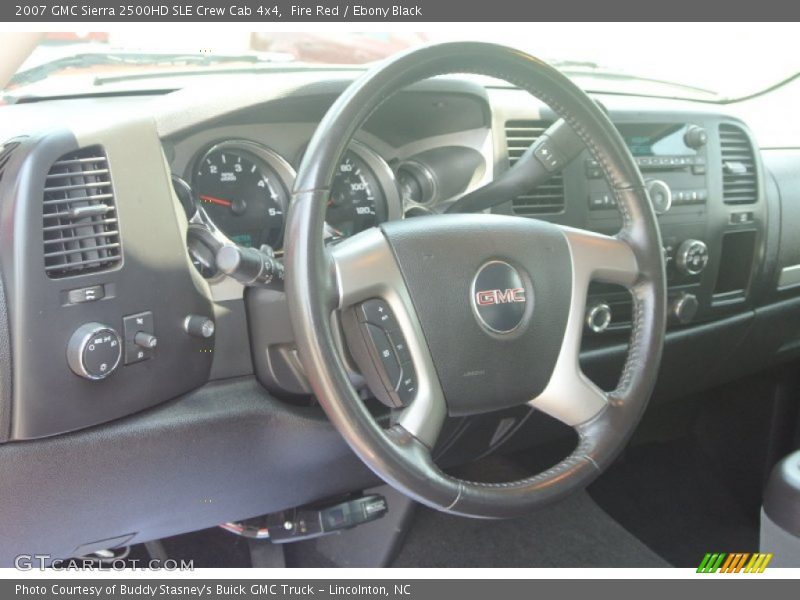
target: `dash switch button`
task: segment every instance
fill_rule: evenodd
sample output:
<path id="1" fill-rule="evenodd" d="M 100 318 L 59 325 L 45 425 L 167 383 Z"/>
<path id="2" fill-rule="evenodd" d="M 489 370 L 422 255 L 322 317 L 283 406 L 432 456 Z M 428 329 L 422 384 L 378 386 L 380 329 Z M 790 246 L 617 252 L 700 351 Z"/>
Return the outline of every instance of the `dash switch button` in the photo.
<path id="1" fill-rule="evenodd" d="M 125 344 L 125 357 L 124 361 L 126 365 L 137 363 L 152 358 L 157 343 L 157 339 L 154 332 L 154 321 L 152 312 L 148 311 L 123 317 L 123 328 Z"/>
<path id="2" fill-rule="evenodd" d="M 67 299 L 70 304 L 76 304 L 90 302 L 102 299 L 105 294 L 103 285 L 96 285 L 93 286 L 70 290 L 67 293 Z"/>

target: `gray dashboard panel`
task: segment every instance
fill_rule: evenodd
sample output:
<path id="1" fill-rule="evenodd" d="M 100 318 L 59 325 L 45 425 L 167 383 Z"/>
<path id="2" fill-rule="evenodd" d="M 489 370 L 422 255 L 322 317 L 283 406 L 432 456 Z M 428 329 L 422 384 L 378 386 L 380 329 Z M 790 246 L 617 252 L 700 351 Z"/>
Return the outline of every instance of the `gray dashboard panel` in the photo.
<path id="1" fill-rule="evenodd" d="M 248 518 L 376 484 L 377 480 L 352 452 L 318 409 L 296 409 L 272 398 L 250 377 L 210 385 L 168 404 L 110 424 L 52 438 L 0 445 L 0 511 L 0 566 L 12 566 L 16 554 L 50 553 L 55 557 L 71 557 L 79 546 L 131 534 L 134 543 L 217 525 L 222 522 Z"/>

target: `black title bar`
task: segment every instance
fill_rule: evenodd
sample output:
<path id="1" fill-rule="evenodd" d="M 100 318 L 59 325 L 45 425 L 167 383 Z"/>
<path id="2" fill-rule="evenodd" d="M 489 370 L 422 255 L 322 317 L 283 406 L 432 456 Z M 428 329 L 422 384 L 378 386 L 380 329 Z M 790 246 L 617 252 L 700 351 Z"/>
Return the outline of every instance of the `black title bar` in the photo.
<path id="1" fill-rule="evenodd" d="M 4 0 L 0 5 L 0 18 L 5 22 L 249 22 L 255 25 L 279 22 L 388 22 L 491 22 L 562 21 L 778 21 L 797 20 L 800 15 L 800 3 L 783 0 L 760 0 L 756 2 L 699 2 L 695 0 L 581 0 L 365 0 L 360 2 L 308 0 L 166 0 Z M 602 43 L 602 32 L 598 30 L 598 43 Z"/>

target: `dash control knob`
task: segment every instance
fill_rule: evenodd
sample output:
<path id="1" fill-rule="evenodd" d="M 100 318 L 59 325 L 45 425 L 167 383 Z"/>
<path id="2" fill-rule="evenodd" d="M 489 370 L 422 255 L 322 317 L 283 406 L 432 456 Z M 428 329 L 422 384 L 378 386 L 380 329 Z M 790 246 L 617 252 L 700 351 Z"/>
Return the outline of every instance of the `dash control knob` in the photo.
<path id="1" fill-rule="evenodd" d="M 121 341 L 117 332 L 111 327 L 98 323 L 93 322 L 84 324 L 73 333 L 67 345 L 67 357 L 68 365 L 75 374 L 90 380 L 101 380 L 109 376 L 118 367 L 122 354 Z"/>
<path id="2" fill-rule="evenodd" d="M 704 128 L 696 125 L 690 125 L 687 129 L 684 135 L 684 143 L 690 148 L 697 149 L 707 144 L 708 139 L 708 134 Z"/>
<path id="3" fill-rule="evenodd" d="M 153 335 L 149 333 L 143 332 L 137 332 L 134 337 L 134 343 L 138 346 L 142 348 L 149 349 L 154 349 L 157 344 L 157 338 Z"/>
<path id="4" fill-rule="evenodd" d="M 594 305 L 587 311 L 586 320 L 586 324 L 589 329 L 596 333 L 602 333 L 608 328 L 612 320 L 612 314 L 610 306 L 604 302 L 601 302 Z"/>
<path id="5" fill-rule="evenodd" d="M 656 214 L 663 214 L 670 210 L 672 203 L 672 192 L 668 184 L 661 180 L 654 179 L 646 180 L 646 187 L 651 204 Z"/>
<path id="6" fill-rule="evenodd" d="M 684 274 L 693 276 L 701 273 L 707 265 L 709 258 L 708 248 L 705 243 L 699 240 L 689 239 L 681 243 L 676 252 L 675 257 L 675 264 L 678 270 Z"/>
<path id="7" fill-rule="evenodd" d="M 184 330 L 191 336 L 199 338 L 211 338 L 215 332 L 215 326 L 214 321 L 207 317 L 199 315 L 188 315 L 183 322 Z"/>
<path id="8" fill-rule="evenodd" d="M 699 306 L 698 298 L 694 294 L 688 293 L 683 293 L 672 302 L 670 309 L 671 316 L 681 324 L 688 324 L 693 320 L 697 313 Z"/>

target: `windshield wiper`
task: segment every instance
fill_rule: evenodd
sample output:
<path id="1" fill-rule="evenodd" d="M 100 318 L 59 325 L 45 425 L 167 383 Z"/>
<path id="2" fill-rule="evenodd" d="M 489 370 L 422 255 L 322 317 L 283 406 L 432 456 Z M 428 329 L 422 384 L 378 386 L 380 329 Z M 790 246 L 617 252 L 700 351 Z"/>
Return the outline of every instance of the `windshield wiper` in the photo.
<path id="1" fill-rule="evenodd" d="M 260 64 L 290 62 L 294 59 L 289 54 L 277 53 L 206 54 L 179 53 L 167 52 L 86 52 L 58 58 L 16 73 L 11 79 L 7 87 L 23 86 L 42 80 L 55 73 L 71 68 L 84 68 L 108 65 L 132 65 L 147 66 L 170 65 L 184 65 L 201 66 L 225 63 L 241 63 Z"/>

